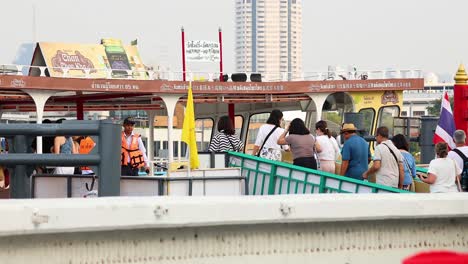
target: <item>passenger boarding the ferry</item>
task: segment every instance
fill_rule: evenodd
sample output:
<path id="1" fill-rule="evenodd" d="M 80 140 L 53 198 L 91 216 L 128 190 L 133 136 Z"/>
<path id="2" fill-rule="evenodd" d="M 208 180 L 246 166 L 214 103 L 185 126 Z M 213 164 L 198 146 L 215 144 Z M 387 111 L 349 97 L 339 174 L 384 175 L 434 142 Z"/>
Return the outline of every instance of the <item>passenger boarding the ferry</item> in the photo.
<path id="1" fill-rule="evenodd" d="M 454 160 L 447 157 L 448 153 L 448 148 L 447 143 L 441 142 L 436 144 L 435 149 L 436 155 L 438 157 L 430 162 L 427 177 L 420 176 L 420 179 L 424 182 L 430 185 L 430 193 L 439 193 L 458 192 L 461 188 L 459 183 L 462 170 Z"/>
<path id="2" fill-rule="evenodd" d="M 357 128 L 351 123 L 345 123 L 342 127 L 340 134 L 345 140 L 342 150 L 342 163 L 340 171 L 340 174 L 349 177 L 356 179 L 361 180 L 363 179 L 362 174 L 367 171 L 370 158 L 369 147 L 367 143 L 363 138 L 356 134 Z"/>
<path id="3" fill-rule="evenodd" d="M 227 116 L 222 116 L 219 120 L 217 126 L 218 133 L 214 136 L 210 143 L 208 151 L 215 152 L 235 151 L 238 152 L 242 151 L 244 146 L 240 140 L 235 134 L 235 129 L 232 120 Z"/>
<path id="4" fill-rule="evenodd" d="M 409 151 L 409 145 L 404 135 L 400 134 L 396 134 L 398 135 L 393 136 L 392 141 L 397 149 L 401 152 L 403 158 L 404 176 L 405 174 L 403 185 L 403 190 L 410 190 L 412 183 L 413 185 L 413 180 L 416 176 L 416 166 L 414 158 L 410 152 Z"/>
<path id="5" fill-rule="evenodd" d="M 123 125 L 124 131 L 122 132 L 121 141 L 122 146 L 121 151 L 121 175 L 128 176 L 138 176 L 139 169 L 144 167 L 147 173 L 149 172 L 149 164 L 148 159 L 146 155 L 146 149 L 143 143 L 140 135 L 133 132 L 134 128 L 135 122 L 132 117 L 128 117 L 124 119 Z"/>
<path id="6" fill-rule="evenodd" d="M 295 165 L 313 169 L 317 169 L 317 162 L 315 158 L 315 154 L 322 151 L 320 146 L 317 142 L 315 138 L 310 132 L 305 125 L 302 119 L 298 118 L 294 118 L 291 122 L 289 126 L 280 136 L 277 143 L 281 145 L 289 144 L 293 157 L 293 164 Z"/>
<path id="7" fill-rule="evenodd" d="M 252 154 L 260 157 L 272 160 L 281 161 L 282 158 L 281 149 L 288 150 L 287 146 L 281 147 L 277 142 L 279 138 L 284 131 L 285 130 L 281 127 L 284 120 L 282 111 L 275 109 L 273 109 L 266 123 L 259 128 L 256 140 L 253 149 Z"/>
<path id="8" fill-rule="evenodd" d="M 448 152 L 448 157 L 456 161 L 458 166 L 462 169 L 461 185 L 463 190 L 467 192 L 468 186 L 468 146 L 465 145 L 466 135 L 463 130 L 456 130 L 454 133 L 453 138 L 456 145 L 456 148 Z"/>
<path id="9" fill-rule="evenodd" d="M 315 125 L 316 131 L 316 139 L 321 148 L 321 152 L 317 153 L 320 165 L 320 170 L 326 172 L 335 173 L 335 163 L 337 159 L 340 154 L 340 150 L 336 141 L 334 137 L 331 136 L 331 132 L 327 127 L 327 122 L 323 120 L 319 120 Z"/>
<path id="10" fill-rule="evenodd" d="M 73 140 L 71 136 L 57 136 L 54 138 L 53 153 L 56 154 L 77 154 L 78 152 L 73 142 Z M 65 174 L 69 175 L 74 174 L 74 167 L 56 167 L 54 171 L 54 174 Z M 60 119 L 55 122 L 61 124 L 64 119 Z"/>
<path id="11" fill-rule="evenodd" d="M 375 148 L 372 167 L 367 170 L 362 176 L 366 180 L 369 175 L 375 173 L 376 177 L 376 183 L 390 187 L 402 189 L 403 188 L 404 178 L 403 157 L 400 151 L 395 146 L 391 140 L 389 140 L 389 131 L 387 127 L 384 126 L 377 128 L 377 132 L 375 137 L 378 144 Z"/>

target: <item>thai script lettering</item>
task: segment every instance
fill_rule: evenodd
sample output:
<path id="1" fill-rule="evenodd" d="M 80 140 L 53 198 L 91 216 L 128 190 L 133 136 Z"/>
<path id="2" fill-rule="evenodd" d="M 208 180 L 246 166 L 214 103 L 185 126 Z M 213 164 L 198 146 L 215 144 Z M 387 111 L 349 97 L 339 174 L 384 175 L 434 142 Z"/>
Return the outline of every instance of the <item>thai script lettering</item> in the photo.
<path id="1" fill-rule="evenodd" d="M 271 91 L 284 91 L 285 87 L 282 85 L 258 85 L 254 84 L 250 85 L 247 84 L 243 85 L 231 85 L 227 86 L 223 85 L 216 85 L 196 84 L 192 84 L 192 89 L 196 91 L 221 91 L 219 92 L 226 91 L 264 91 L 266 92 Z M 165 91 L 174 90 L 188 90 L 188 85 L 183 84 L 181 85 L 177 85 L 175 84 L 171 86 L 166 84 L 163 84 L 160 89 Z"/>
<path id="2" fill-rule="evenodd" d="M 138 90 L 140 89 L 139 85 L 133 84 L 126 84 L 112 83 L 108 82 L 100 83 L 93 82 L 91 85 L 91 88 L 95 89 L 114 90 Z"/>
<path id="3" fill-rule="evenodd" d="M 196 41 L 187 41 L 185 45 L 186 61 L 212 62 L 218 62 L 220 59 L 220 50 L 219 43 L 210 41 L 205 41 L 200 40 Z"/>
<path id="4" fill-rule="evenodd" d="M 22 80 L 17 79 L 13 79 L 10 84 L 13 87 L 17 87 L 22 88 L 26 86 L 26 83 Z"/>
<path id="5" fill-rule="evenodd" d="M 384 81 L 386 82 L 369 82 L 361 83 L 363 82 L 351 83 L 328 83 L 330 82 L 322 83 L 314 83 L 308 86 L 311 91 L 329 90 L 340 89 L 375 89 L 398 88 L 412 88 L 412 82 L 399 81 L 395 82 L 390 82 Z"/>

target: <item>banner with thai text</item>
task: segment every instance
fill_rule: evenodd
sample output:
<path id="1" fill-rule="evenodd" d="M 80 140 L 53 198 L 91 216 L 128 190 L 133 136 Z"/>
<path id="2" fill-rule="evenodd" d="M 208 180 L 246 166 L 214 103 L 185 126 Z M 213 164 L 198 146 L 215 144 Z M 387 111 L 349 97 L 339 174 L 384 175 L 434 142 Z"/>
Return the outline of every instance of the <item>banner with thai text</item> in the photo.
<path id="1" fill-rule="evenodd" d="M 218 42 L 201 40 L 197 40 L 195 41 L 186 41 L 185 44 L 186 61 L 205 62 L 220 62 L 220 47 Z"/>

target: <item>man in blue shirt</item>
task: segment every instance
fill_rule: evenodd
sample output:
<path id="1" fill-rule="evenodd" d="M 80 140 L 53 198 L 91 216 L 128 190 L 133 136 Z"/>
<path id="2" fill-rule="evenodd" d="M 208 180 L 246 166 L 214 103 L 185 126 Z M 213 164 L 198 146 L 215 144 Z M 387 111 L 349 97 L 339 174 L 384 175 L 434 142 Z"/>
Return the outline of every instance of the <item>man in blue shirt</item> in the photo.
<path id="1" fill-rule="evenodd" d="M 367 171 L 370 158 L 369 152 L 369 148 L 367 142 L 361 137 L 356 134 L 357 128 L 351 123 L 345 123 L 342 128 L 341 133 L 345 140 L 344 145 L 342 149 L 342 156 L 341 175 L 349 177 L 363 181 L 362 174 Z"/>

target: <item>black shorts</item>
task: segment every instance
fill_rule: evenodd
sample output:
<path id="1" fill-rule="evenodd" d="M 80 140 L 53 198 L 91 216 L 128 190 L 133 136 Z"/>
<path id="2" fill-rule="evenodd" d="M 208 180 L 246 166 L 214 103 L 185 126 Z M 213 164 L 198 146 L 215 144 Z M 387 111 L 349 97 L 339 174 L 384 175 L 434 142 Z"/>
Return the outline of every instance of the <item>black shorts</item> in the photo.
<path id="1" fill-rule="evenodd" d="M 294 159 L 293 164 L 295 165 L 304 167 L 313 169 L 317 169 L 317 165 L 316 161 L 314 157 L 302 157 Z"/>

